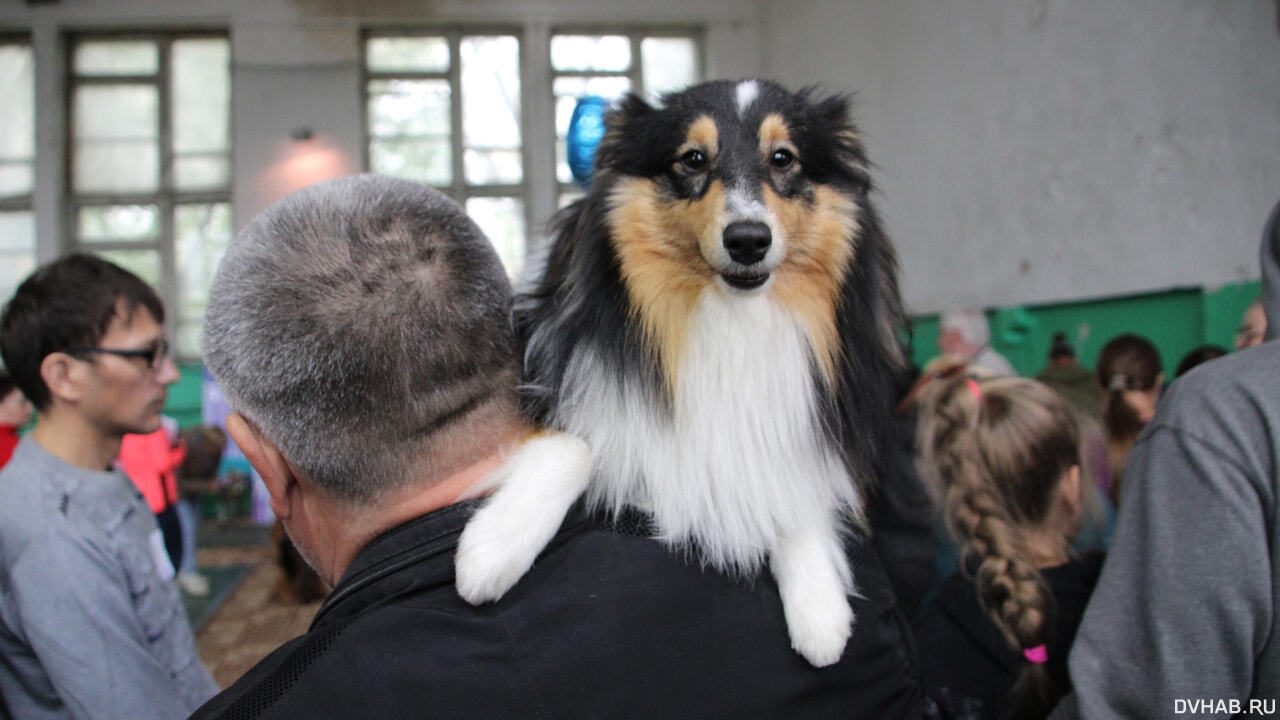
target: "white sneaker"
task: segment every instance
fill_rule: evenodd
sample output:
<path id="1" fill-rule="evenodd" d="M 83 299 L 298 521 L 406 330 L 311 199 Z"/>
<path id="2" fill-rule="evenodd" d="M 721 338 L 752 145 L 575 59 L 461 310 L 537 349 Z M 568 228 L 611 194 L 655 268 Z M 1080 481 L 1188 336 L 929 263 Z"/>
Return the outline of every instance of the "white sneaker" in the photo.
<path id="1" fill-rule="evenodd" d="M 207 577 L 196 573 L 188 572 L 181 572 L 177 574 L 177 584 L 183 592 L 194 597 L 205 597 L 209 595 L 210 591 L 210 585 Z"/>

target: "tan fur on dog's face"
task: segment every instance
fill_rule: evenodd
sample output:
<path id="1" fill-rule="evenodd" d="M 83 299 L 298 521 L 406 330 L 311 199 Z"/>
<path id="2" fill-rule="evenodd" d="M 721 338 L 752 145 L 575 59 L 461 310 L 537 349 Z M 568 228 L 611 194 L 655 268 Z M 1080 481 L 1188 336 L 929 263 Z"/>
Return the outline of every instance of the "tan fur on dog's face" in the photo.
<path id="1" fill-rule="evenodd" d="M 631 311 L 639 321 L 649 348 L 659 356 L 667 391 L 675 389 L 691 311 L 703 292 L 719 292 L 748 297 L 763 294 L 784 305 L 801 321 L 824 379 L 832 384 L 840 350 L 836 320 L 840 289 L 855 255 L 859 228 L 857 200 L 839 189 L 813 181 L 805 175 L 805 161 L 793 140 L 793 131 L 782 113 L 768 113 L 748 128 L 739 114 L 705 113 L 692 118 L 665 174 L 650 177 L 620 176 L 610 189 L 608 221 Z M 736 218 L 765 223 L 773 234 L 770 254 L 761 264 L 772 277 L 763 287 L 746 291 L 733 288 L 719 276 L 733 267 L 723 247 L 724 228 Z"/>

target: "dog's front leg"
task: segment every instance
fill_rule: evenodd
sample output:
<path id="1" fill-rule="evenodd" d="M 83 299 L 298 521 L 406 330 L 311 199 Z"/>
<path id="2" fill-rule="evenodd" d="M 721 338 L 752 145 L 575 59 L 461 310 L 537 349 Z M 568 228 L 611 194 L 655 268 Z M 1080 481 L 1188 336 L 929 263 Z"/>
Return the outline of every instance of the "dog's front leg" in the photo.
<path id="1" fill-rule="evenodd" d="M 471 604 L 497 601 L 526 573 L 560 527 L 568 510 L 585 489 L 591 470 L 591 453 L 586 443 L 574 435 L 549 431 L 526 440 L 511 455 L 493 478 L 497 486 L 485 503 L 469 520 L 460 537 L 455 558 L 456 587 L 461 597 Z"/>
<path id="2" fill-rule="evenodd" d="M 854 616 L 847 596 L 853 589 L 851 574 L 836 528 L 828 523 L 803 529 L 784 537 L 770 559 L 772 571 L 778 583 L 786 621 L 793 648 L 817 668 L 837 663 L 853 628 Z"/>

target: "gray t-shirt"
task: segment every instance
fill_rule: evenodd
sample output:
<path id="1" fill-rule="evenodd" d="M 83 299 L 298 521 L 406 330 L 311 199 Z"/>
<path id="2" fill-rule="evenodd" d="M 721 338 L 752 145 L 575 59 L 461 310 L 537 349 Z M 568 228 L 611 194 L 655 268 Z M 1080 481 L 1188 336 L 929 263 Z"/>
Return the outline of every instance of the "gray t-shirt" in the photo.
<path id="1" fill-rule="evenodd" d="M 218 690 L 200 661 L 153 515 L 129 480 L 121 472 L 97 472 L 75 467 L 53 456 L 28 436 L 19 443 L 10 462 L 0 472 L 0 643 L 0 690 L 11 714 L 20 718 L 184 718 Z"/>

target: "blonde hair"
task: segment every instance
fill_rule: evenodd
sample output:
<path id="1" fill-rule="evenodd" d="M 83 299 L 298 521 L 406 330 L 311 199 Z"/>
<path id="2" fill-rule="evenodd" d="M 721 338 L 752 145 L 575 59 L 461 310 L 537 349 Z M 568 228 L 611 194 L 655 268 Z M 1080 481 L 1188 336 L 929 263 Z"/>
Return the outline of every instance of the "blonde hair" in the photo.
<path id="1" fill-rule="evenodd" d="M 1052 593 L 1026 551 L 1026 535 L 1046 520 L 1060 481 L 1072 466 L 1079 466 L 1079 430 L 1071 409 L 1055 391 L 1036 381 L 1023 378 L 994 378 L 983 380 L 963 377 L 942 382 L 927 396 L 921 415 L 918 443 L 928 476 L 936 485 L 949 529 L 960 545 L 962 556 L 977 563 L 975 577 L 981 602 L 1012 648 L 1021 652 L 1050 643 L 1056 609 Z M 1062 696 L 1044 664 L 1027 663 L 1011 691 L 1010 704 L 1014 716 L 1044 716 Z"/>

